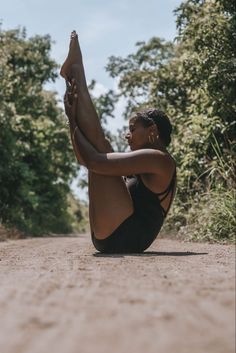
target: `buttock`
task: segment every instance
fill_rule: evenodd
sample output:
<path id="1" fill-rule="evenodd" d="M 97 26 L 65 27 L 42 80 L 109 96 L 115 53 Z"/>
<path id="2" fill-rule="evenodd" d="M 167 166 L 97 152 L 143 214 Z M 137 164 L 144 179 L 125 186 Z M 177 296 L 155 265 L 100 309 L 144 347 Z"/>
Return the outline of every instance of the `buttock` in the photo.
<path id="1" fill-rule="evenodd" d="M 110 235 L 104 239 L 96 239 L 92 232 L 92 241 L 95 247 L 99 252 L 104 253 L 140 253 L 147 249 L 150 246 L 157 236 L 160 230 L 163 223 L 163 218 L 161 214 L 155 220 L 155 224 L 149 220 L 144 219 L 141 215 L 135 212 L 122 222 L 120 226 Z"/>

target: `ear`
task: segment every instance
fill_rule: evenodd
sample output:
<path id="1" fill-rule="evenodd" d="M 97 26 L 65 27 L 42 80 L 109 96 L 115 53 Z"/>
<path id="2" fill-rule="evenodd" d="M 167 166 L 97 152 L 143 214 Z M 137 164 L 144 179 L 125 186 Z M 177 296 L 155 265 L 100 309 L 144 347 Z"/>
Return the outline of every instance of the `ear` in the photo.
<path id="1" fill-rule="evenodd" d="M 149 129 L 149 134 L 156 136 L 159 136 L 159 132 L 158 128 L 156 124 L 154 124 L 150 126 Z"/>

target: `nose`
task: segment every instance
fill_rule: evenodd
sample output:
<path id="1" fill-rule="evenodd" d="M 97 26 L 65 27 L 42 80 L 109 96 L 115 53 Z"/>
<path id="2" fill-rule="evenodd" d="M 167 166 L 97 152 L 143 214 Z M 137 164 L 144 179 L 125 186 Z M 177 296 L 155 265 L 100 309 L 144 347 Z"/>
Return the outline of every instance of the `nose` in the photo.
<path id="1" fill-rule="evenodd" d="M 125 134 L 125 138 L 128 140 L 129 140 L 131 135 L 130 132 L 126 132 Z"/>

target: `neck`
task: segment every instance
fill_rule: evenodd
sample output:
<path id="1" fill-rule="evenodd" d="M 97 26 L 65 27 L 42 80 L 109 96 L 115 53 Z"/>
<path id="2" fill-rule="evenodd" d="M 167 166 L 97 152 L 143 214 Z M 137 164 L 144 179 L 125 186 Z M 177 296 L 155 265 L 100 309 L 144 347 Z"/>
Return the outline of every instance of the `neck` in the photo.
<path id="1" fill-rule="evenodd" d="M 157 149 L 161 150 L 162 151 L 166 151 L 166 148 L 165 143 L 164 145 L 160 139 L 158 139 L 157 142 Z"/>
<path id="2" fill-rule="evenodd" d="M 158 138 L 155 142 L 154 144 L 148 144 L 147 148 L 148 146 L 148 148 L 157 149 L 163 152 L 167 152 L 166 146 L 164 145 L 162 141 Z"/>

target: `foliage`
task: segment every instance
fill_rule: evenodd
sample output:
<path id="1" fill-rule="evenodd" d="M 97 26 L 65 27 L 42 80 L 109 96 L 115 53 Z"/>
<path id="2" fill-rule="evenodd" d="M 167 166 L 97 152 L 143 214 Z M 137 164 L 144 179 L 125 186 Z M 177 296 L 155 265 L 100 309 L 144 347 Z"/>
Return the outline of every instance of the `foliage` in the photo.
<path id="1" fill-rule="evenodd" d="M 36 235 L 49 232 L 62 233 L 71 231 L 70 217 L 67 211 L 68 204 L 67 197 L 69 190 L 68 184 L 75 172 L 75 168 L 66 126 L 63 122 L 63 114 L 57 103 L 55 93 L 46 91 L 43 87 L 45 83 L 56 78 L 57 65 L 50 57 L 51 40 L 49 36 L 37 36 L 27 39 L 25 30 L 16 29 L 9 31 L 0 30 L 0 153 L 1 157 L 0 172 L 0 222 L 8 226 L 13 226 L 24 232 Z"/>
<path id="2" fill-rule="evenodd" d="M 175 46 L 158 38 L 153 38 L 147 43 L 137 43 L 138 49 L 135 54 L 130 55 L 125 59 L 111 57 L 107 69 L 113 77 L 119 77 L 119 87 L 122 94 L 129 98 L 126 110 L 127 117 L 131 110 L 141 105 L 150 106 L 157 106 L 167 112 L 173 121 L 175 129 L 175 136 L 172 150 L 179 165 L 179 181 L 182 192 L 180 196 L 184 201 L 191 191 L 195 192 L 196 188 L 204 190 L 207 182 L 205 176 L 200 183 L 198 177 L 203 171 L 211 166 L 215 153 L 212 144 L 216 138 L 221 149 L 229 151 L 229 147 L 234 143 L 233 127 L 236 115 L 235 104 L 235 40 L 234 23 L 230 14 L 226 13 L 222 5 L 214 1 L 184 1 L 176 11 L 177 17 L 178 41 Z"/>
<path id="3" fill-rule="evenodd" d="M 118 136 L 112 136 L 106 128 L 108 117 L 112 118 L 116 102 L 120 96 L 126 97 L 127 103 L 124 114 L 127 119 L 132 110 L 138 107 L 155 106 L 167 112 L 173 123 L 173 141 L 170 151 L 175 157 L 178 167 L 178 187 L 175 204 L 170 213 L 166 227 L 173 227 L 185 235 L 191 233 L 196 240 L 232 240 L 235 229 L 235 222 L 233 212 L 235 205 L 235 183 L 234 172 L 235 168 L 236 74 L 236 23 L 235 6 L 231 0 L 186 0 L 175 10 L 177 29 L 176 39 L 174 43 L 155 37 L 146 42 L 137 43 L 136 52 L 124 58 L 114 56 L 109 59 L 107 70 L 112 77 L 119 79 L 119 94 L 110 91 L 93 100 L 108 138 L 112 140 L 113 147 L 123 151 L 127 148 L 124 142 L 124 129 L 120 129 Z M 58 107 L 54 94 L 43 89 L 44 83 L 56 77 L 56 64 L 49 58 L 50 38 L 37 36 L 28 40 L 24 31 L 15 31 L 0 32 L 0 151 L 1 155 L 0 176 L 0 218 L 6 224 L 16 224 L 19 229 L 32 232 L 61 231 L 69 230 L 69 219 L 73 223 L 76 219 L 67 214 L 68 192 L 68 183 L 75 171 L 67 135 L 61 119 L 62 113 Z M 91 93 L 96 84 L 94 80 L 90 86 Z M 76 208 L 72 205 L 69 213 Z M 80 210 L 76 216 L 81 216 Z"/>
<path id="4" fill-rule="evenodd" d="M 128 58 L 113 57 L 115 56 L 110 57 L 107 67 L 107 71 L 110 73 L 111 77 L 119 77 L 119 85 L 120 95 L 127 97 L 127 105 L 125 114 L 126 118 L 134 108 L 141 105 L 157 105 L 164 109 L 166 108 L 166 101 L 162 99 L 163 92 L 161 88 L 162 76 L 165 72 L 165 66 L 174 55 L 174 51 L 173 44 L 158 38 L 153 38 L 146 43 L 144 42 L 140 42 L 136 43 L 137 49 L 136 53 L 128 55 Z"/>
<path id="5" fill-rule="evenodd" d="M 183 237 L 188 240 L 206 241 L 211 242 L 217 241 L 222 242 L 235 242 L 236 218 L 235 219 L 236 197 L 235 190 L 217 189 L 219 190 L 212 190 L 206 194 L 202 194 L 201 197 L 196 197 L 192 200 L 191 205 L 186 218 L 186 223 L 184 227 L 180 227 L 179 236 Z"/>
<path id="6" fill-rule="evenodd" d="M 70 215 L 71 219 L 71 226 L 74 232 L 84 233 L 89 231 L 89 220 L 88 207 L 87 203 L 76 198 L 71 193 L 69 194 L 68 195 L 68 205 L 69 203 L 68 211 Z"/>
<path id="7" fill-rule="evenodd" d="M 196 188 L 204 191 L 208 186 L 208 174 L 201 172 L 211 169 L 217 156 L 214 147 L 216 141 L 223 156 L 232 160 L 235 149 L 235 139 L 234 130 L 236 114 L 235 80 L 236 76 L 235 46 L 236 38 L 234 16 L 224 10 L 224 2 L 210 1 L 186 1 L 177 10 L 178 39 L 181 53 L 179 61 L 182 72 L 178 79 L 186 88 L 186 104 L 184 112 L 178 109 L 175 121 L 179 126 L 178 136 L 184 143 L 178 153 L 178 158 L 181 162 L 182 187 L 184 192 L 196 191 Z M 185 125 L 185 129 L 181 129 L 179 122 Z M 222 179 L 224 186 L 228 187 L 226 180 Z M 204 177 L 199 180 L 199 175 Z M 232 184 L 232 179 L 227 180 Z M 191 175 L 187 176 L 190 171 Z"/>
<path id="8" fill-rule="evenodd" d="M 197 208 L 194 198 L 207 193 L 209 199 L 216 199 L 215 192 L 221 191 L 220 196 L 232 192 L 235 185 L 234 174 L 236 103 L 235 87 L 236 69 L 235 49 L 236 45 L 236 22 L 235 9 L 230 0 L 186 0 L 176 10 L 177 35 L 175 44 L 163 40 L 159 38 L 153 38 L 146 42 L 137 43 L 137 51 L 125 58 L 110 57 L 107 69 L 111 76 L 119 79 L 119 87 L 121 94 L 127 97 L 128 102 L 125 113 L 127 118 L 132 110 L 141 106 L 155 106 L 167 112 L 174 124 L 174 136 L 171 151 L 175 157 L 178 167 L 178 189 L 175 206 L 170 215 L 170 219 L 177 220 L 177 224 L 184 225 L 187 221 L 188 216 L 187 212 Z M 181 211 L 181 216 L 177 216 L 176 210 Z M 217 213 L 214 217 L 220 217 L 221 213 Z M 226 202 L 226 208 L 232 203 Z M 202 204 L 206 202 L 203 196 Z"/>

